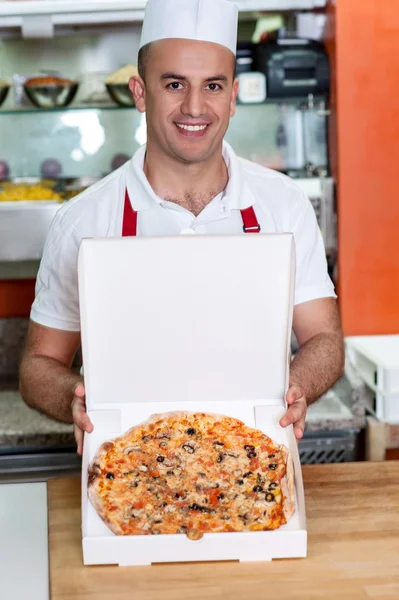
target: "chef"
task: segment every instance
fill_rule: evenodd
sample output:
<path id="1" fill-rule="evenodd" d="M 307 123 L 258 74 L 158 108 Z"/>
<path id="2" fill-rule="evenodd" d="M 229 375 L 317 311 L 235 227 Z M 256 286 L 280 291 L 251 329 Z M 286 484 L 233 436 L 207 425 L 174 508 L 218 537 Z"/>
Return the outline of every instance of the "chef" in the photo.
<path id="1" fill-rule="evenodd" d="M 37 280 L 36 292 L 20 375 L 20 390 L 27 404 L 58 420 L 74 424 L 78 453 L 82 452 L 83 432 L 92 432 L 93 426 L 85 410 L 84 379 L 70 369 L 80 342 L 80 323 L 77 278 L 77 259 L 81 238 L 99 237 L 176 235 L 184 233 L 259 235 L 263 233 L 292 232 L 295 240 L 297 261 L 293 326 L 300 348 L 291 364 L 289 389 L 287 395 L 288 410 L 280 422 L 283 427 L 293 424 L 297 440 L 303 436 L 307 406 L 328 390 L 341 374 L 343 367 L 343 341 L 334 288 L 328 275 L 323 242 L 310 201 L 290 178 L 238 157 L 224 139 L 230 118 L 234 116 L 238 85 L 235 75 L 238 11 L 234 2 L 227 0 L 148 0 L 142 32 L 138 62 L 139 74 L 131 79 L 130 88 L 138 110 L 146 113 L 148 142 L 122 167 L 63 206 L 56 215 L 47 240 Z"/>

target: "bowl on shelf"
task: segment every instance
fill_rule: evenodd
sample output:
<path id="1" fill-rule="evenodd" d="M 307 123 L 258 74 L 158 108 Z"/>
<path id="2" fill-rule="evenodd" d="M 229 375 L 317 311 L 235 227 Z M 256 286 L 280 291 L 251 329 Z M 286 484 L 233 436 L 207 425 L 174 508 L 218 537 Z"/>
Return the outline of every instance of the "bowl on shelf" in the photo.
<path id="1" fill-rule="evenodd" d="M 24 89 L 27 96 L 34 106 L 42 109 L 61 108 L 68 106 L 73 101 L 79 86 L 78 82 L 52 77 L 38 77 L 27 80 L 24 85 Z"/>
<path id="2" fill-rule="evenodd" d="M 4 82 L 0 82 L 0 106 L 2 105 L 6 98 L 8 94 L 9 90 L 11 86 L 8 84 Z"/>
<path id="3" fill-rule="evenodd" d="M 134 107 L 135 105 L 134 99 L 129 87 L 129 83 L 121 84 L 114 84 L 106 83 L 106 87 L 108 92 L 110 96 L 118 105 L 128 107 Z"/>

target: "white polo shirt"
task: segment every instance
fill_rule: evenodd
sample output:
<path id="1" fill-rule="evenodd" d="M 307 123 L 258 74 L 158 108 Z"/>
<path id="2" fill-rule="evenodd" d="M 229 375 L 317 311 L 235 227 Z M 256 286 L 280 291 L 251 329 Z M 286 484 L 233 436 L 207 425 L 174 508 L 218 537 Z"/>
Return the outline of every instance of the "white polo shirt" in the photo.
<path id="1" fill-rule="evenodd" d="M 45 246 L 36 284 L 36 297 L 31 310 L 31 318 L 34 322 L 52 328 L 70 331 L 80 331 L 77 267 L 78 252 L 82 238 L 93 237 L 121 237 L 125 190 L 127 186 L 133 207 L 138 213 L 137 235 L 151 236 L 164 235 L 178 235 L 188 229 L 200 234 L 244 234 L 240 210 L 253 205 L 263 233 L 293 232 L 295 241 L 297 261 L 295 304 L 323 297 L 335 297 L 333 284 L 328 276 L 324 245 L 312 205 L 306 196 L 291 179 L 279 173 L 238 157 L 228 144 L 224 143 L 223 154 L 229 173 L 229 181 L 225 192 L 214 198 L 197 217 L 187 210 L 172 202 L 164 201 L 154 193 L 143 171 L 145 147 L 140 148 L 129 162 L 61 207 L 54 219 Z"/>

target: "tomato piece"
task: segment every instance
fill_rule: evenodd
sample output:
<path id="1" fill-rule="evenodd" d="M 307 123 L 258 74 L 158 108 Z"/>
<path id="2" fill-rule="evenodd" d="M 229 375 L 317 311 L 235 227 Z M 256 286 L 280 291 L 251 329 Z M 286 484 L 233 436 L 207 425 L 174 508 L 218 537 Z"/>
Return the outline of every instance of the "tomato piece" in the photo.
<path id="1" fill-rule="evenodd" d="M 220 493 L 220 489 L 211 489 L 209 496 L 210 496 L 210 500 L 209 500 L 211 505 L 217 505 L 218 503 L 218 496 Z"/>

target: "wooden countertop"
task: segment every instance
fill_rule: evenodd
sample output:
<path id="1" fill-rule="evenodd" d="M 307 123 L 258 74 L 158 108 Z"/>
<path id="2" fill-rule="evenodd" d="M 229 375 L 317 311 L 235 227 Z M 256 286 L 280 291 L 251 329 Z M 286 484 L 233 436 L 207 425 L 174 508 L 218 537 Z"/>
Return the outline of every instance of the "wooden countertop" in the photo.
<path id="1" fill-rule="evenodd" d="M 353 600 L 399 598 L 399 461 L 389 461 L 384 463 L 362 463 L 308 466 L 303 467 L 308 525 L 308 559 L 274 561 L 270 563 L 209 563 L 154 565 L 150 567 L 84 567 L 82 561 L 80 522 L 80 480 L 76 478 L 48 481 L 50 570 L 51 600 L 291 600 Z"/>

